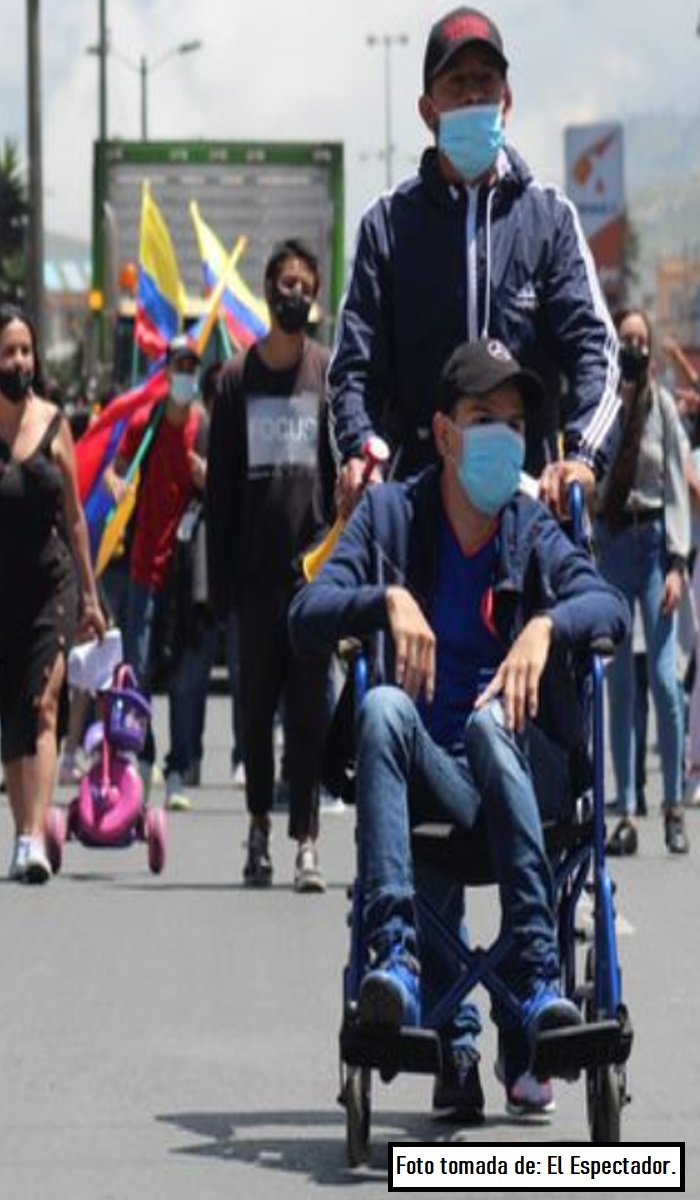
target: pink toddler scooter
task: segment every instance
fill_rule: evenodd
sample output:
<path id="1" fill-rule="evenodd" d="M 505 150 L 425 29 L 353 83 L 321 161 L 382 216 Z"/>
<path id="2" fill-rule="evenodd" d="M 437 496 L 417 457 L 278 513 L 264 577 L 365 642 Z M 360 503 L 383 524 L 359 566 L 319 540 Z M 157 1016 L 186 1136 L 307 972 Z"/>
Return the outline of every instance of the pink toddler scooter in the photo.
<path id="1" fill-rule="evenodd" d="M 112 686 L 100 692 L 97 701 L 100 719 L 88 729 L 84 741 L 84 750 L 93 763 L 81 780 L 78 797 L 69 804 L 67 810 L 53 806 L 49 811 L 46 828 L 47 853 L 54 873 L 60 871 L 64 842 L 73 838 L 90 847 L 126 847 L 139 840 L 147 843 L 149 869 L 158 875 L 164 868 L 166 836 L 165 814 L 162 808 L 146 808 L 143 801 L 143 785 L 133 756 L 143 748 L 151 714 L 150 704 L 138 690 L 133 669 L 124 663 L 115 669 Z"/>

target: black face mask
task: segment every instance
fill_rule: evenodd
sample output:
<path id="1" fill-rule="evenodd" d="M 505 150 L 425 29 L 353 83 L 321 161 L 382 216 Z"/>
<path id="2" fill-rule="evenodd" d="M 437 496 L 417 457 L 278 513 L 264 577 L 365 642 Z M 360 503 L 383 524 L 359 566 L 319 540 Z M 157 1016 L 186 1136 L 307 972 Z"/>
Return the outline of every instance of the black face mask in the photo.
<path id="1" fill-rule="evenodd" d="M 619 357 L 619 364 L 623 383 L 638 386 L 644 383 L 648 374 L 649 360 L 649 350 L 635 343 L 624 344 L 620 346 Z"/>
<path id="2" fill-rule="evenodd" d="M 18 405 L 25 400 L 31 390 L 33 379 L 33 372 L 15 368 L 11 370 L 0 370 L 0 389 L 7 400 Z"/>
<path id="3" fill-rule="evenodd" d="M 287 293 L 273 288 L 271 306 L 282 330 L 288 334 L 295 334 L 303 331 L 307 323 L 311 306 L 311 301 L 298 292 Z"/>

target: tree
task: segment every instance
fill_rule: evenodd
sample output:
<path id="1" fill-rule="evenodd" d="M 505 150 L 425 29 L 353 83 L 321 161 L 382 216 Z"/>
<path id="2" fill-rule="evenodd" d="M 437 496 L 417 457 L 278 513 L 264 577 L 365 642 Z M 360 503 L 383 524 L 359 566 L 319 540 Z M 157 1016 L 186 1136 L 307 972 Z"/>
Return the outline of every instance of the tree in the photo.
<path id="1" fill-rule="evenodd" d="M 26 273 L 25 234 L 28 218 L 28 203 L 26 183 L 21 168 L 17 144 L 6 138 L 0 153 L 0 300 L 20 303 L 24 301 Z"/>

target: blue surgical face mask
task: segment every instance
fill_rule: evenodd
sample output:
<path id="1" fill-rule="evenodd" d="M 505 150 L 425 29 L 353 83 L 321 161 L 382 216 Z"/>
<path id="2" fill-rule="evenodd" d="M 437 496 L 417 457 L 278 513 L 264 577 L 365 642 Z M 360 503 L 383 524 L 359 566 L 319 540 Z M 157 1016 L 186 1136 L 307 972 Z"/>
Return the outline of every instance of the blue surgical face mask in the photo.
<path id="1" fill-rule="evenodd" d="M 170 396 L 175 404 L 181 406 L 187 406 L 194 402 L 198 394 L 199 390 L 198 380 L 197 376 L 189 373 L 174 372 L 171 378 L 170 391 Z"/>
<path id="2" fill-rule="evenodd" d="M 466 495 L 474 508 L 485 514 L 494 515 L 502 509 L 518 490 L 525 453 L 524 438 L 503 422 L 474 426 L 460 430 L 462 441 L 461 453 L 458 465 L 458 477 Z"/>
<path id="3" fill-rule="evenodd" d="M 441 113 L 439 119 L 438 146 L 460 176 L 469 181 L 478 179 L 492 166 L 504 141 L 503 115 L 500 103 L 468 106 Z"/>

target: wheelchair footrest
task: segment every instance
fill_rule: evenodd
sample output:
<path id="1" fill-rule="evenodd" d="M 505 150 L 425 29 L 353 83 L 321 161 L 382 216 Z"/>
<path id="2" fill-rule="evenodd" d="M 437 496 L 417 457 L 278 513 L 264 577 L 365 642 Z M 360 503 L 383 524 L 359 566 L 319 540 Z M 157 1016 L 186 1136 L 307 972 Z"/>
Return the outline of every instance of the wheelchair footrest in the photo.
<path id="1" fill-rule="evenodd" d="M 440 1041 L 435 1031 L 406 1027 L 396 1032 L 365 1028 L 355 1021 L 344 1021 L 340 1034 L 340 1058 L 347 1066 L 363 1066 L 378 1070 L 383 1080 L 387 1082 L 400 1072 L 434 1074 L 440 1069 Z"/>
<path id="2" fill-rule="evenodd" d="M 531 1069 L 538 1078 L 555 1077 L 575 1079 L 581 1071 L 611 1064 L 621 1065 L 627 1061 L 631 1050 L 633 1032 L 627 1015 L 623 1014 L 620 1018 L 588 1023 L 573 1027 L 545 1031 L 539 1035 L 534 1045 Z"/>

